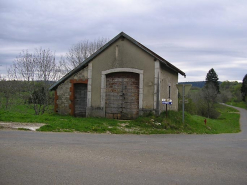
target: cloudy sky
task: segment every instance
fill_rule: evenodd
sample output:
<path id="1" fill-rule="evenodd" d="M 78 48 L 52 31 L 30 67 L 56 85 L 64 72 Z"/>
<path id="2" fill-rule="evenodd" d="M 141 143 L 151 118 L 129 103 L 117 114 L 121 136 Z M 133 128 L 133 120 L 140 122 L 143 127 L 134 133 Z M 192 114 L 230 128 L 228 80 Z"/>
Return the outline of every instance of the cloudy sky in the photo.
<path id="1" fill-rule="evenodd" d="M 49 48 L 56 53 L 57 60 L 68 51 L 71 46 L 83 40 L 87 39 L 92 41 L 102 37 L 110 39 L 122 31 L 135 39 L 164 58 L 177 67 L 186 73 L 187 77 L 179 76 L 179 81 L 200 81 L 204 80 L 208 71 L 212 68 L 217 72 L 220 81 L 231 80 L 241 81 L 247 72 L 247 0 L 151 0 L 0 0 L 0 73 L 2 77 L 6 72 L 6 68 L 11 64 L 21 51 L 28 49 L 31 53 L 36 48 Z"/>

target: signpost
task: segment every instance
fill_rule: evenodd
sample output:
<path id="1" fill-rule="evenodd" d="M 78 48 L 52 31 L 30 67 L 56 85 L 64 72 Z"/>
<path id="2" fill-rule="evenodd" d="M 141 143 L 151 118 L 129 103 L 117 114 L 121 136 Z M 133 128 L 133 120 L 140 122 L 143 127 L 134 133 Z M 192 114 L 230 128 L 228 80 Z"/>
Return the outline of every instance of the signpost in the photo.
<path id="1" fill-rule="evenodd" d="M 172 101 L 169 97 L 168 99 L 162 99 L 162 104 L 165 104 L 166 106 L 166 118 L 167 116 L 167 105 L 172 105 Z"/>
<path id="2" fill-rule="evenodd" d="M 192 85 L 193 84 L 178 84 L 176 85 L 177 87 L 179 92 L 182 96 L 183 100 L 182 106 L 183 120 L 182 120 L 184 124 L 184 108 L 185 98 L 184 100 L 185 97 L 188 93 Z"/>

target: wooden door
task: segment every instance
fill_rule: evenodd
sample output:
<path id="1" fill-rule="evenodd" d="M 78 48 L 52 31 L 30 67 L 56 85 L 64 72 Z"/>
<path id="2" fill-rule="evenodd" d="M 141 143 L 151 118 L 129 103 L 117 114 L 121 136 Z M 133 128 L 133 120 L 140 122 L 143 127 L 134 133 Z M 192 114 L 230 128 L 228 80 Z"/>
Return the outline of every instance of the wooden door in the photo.
<path id="1" fill-rule="evenodd" d="M 77 83 L 75 83 L 74 85 L 75 99 L 74 98 L 75 105 L 74 103 L 75 107 L 75 116 L 82 117 L 86 117 L 87 98 L 87 84 Z"/>
<path id="2" fill-rule="evenodd" d="M 112 73 L 107 75 L 106 78 L 106 102 L 105 106 L 106 110 L 106 117 L 108 118 L 121 119 L 133 119 L 139 116 L 139 74 L 126 72 L 120 72 L 118 73 Z"/>

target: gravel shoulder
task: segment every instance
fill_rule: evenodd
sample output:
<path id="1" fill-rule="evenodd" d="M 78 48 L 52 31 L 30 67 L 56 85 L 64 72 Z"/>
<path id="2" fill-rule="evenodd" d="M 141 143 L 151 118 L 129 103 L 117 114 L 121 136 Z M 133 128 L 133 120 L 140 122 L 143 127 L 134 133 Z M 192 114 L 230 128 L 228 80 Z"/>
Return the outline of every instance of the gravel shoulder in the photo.
<path id="1" fill-rule="evenodd" d="M 25 129 L 32 131 L 37 131 L 35 130 L 40 128 L 40 127 L 45 125 L 46 124 L 38 123 L 27 123 L 11 122 L 0 122 L 0 129 L 8 130 L 12 130 Z"/>

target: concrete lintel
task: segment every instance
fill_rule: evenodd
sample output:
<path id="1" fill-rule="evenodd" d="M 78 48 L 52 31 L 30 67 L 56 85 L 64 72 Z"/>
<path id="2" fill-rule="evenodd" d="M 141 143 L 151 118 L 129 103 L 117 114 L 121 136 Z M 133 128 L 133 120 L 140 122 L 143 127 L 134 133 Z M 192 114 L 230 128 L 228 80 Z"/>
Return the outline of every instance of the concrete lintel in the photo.
<path id="1" fill-rule="evenodd" d="M 136 69 L 130 68 L 113 68 L 115 69 L 111 69 L 104 71 L 102 71 L 102 74 L 106 75 L 107 74 L 117 72 L 131 72 L 136 73 L 143 74 L 143 70 Z"/>

